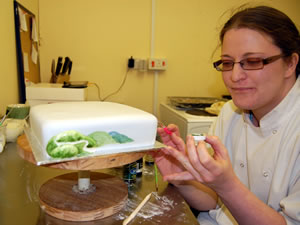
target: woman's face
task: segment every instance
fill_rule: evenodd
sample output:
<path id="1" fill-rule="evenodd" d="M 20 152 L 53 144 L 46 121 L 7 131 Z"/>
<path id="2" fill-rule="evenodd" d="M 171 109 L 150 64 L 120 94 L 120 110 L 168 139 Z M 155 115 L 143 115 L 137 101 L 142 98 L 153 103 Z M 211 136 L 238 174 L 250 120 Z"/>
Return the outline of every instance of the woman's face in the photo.
<path id="1" fill-rule="evenodd" d="M 222 72 L 223 80 L 236 106 L 242 109 L 253 111 L 256 117 L 262 117 L 274 108 L 284 98 L 291 86 L 286 84 L 287 78 L 290 78 L 290 70 L 288 70 L 288 64 L 281 58 L 271 63 L 266 65 L 265 64 L 263 69 L 257 70 L 244 70 L 238 63 L 234 64 L 233 70 Z M 225 33 L 223 41 L 221 58 L 224 60 L 231 60 L 235 62 L 238 62 L 246 58 L 266 58 L 281 54 L 280 48 L 273 44 L 272 40 L 269 36 L 257 31 L 245 28 L 241 28 L 237 29 L 231 29 Z"/>

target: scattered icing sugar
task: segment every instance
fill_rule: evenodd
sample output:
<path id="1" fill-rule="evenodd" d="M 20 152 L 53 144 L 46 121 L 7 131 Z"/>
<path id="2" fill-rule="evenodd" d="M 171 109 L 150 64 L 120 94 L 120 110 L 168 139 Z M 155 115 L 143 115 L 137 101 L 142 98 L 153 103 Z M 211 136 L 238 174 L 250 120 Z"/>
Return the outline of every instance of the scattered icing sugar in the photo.
<path id="1" fill-rule="evenodd" d="M 136 216 L 145 219 L 151 219 L 152 217 L 162 215 L 174 208 L 174 201 L 170 199 L 165 196 L 159 196 L 157 193 L 153 192 L 151 198 L 155 197 L 155 201 L 151 201 L 151 200 L 145 204 L 143 208 L 140 210 Z M 133 193 L 132 197 L 136 200 L 129 199 L 126 205 L 122 211 L 113 217 L 117 220 L 123 220 L 128 217 L 139 204 L 142 200 L 141 198 L 137 197 L 137 195 Z"/>

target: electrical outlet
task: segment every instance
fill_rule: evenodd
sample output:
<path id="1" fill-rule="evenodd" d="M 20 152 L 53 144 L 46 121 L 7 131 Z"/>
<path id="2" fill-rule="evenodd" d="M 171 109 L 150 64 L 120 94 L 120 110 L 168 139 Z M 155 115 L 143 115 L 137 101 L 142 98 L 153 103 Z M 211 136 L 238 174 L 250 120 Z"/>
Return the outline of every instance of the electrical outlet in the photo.
<path id="1" fill-rule="evenodd" d="M 148 62 L 148 69 L 151 70 L 166 70 L 167 68 L 167 59 L 165 58 L 150 58 Z"/>

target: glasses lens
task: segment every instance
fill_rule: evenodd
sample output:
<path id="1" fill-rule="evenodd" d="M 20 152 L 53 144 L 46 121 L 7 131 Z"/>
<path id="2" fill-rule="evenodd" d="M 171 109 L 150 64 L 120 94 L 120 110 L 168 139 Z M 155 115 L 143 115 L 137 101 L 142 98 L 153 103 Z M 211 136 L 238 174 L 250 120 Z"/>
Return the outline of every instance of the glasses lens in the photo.
<path id="1" fill-rule="evenodd" d="M 259 58 L 247 58 L 243 60 L 242 59 L 241 64 L 243 69 L 250 70 L 262 69 L 264 65 L 263 63 L 263 59 Z"/>
<path id="2" fill-rule="evenodd" d="M 223 60 L 219 67 L 220 67 L 222 71 L 229 71 L 233 69 L 234 62 L 227 60 Z"/>

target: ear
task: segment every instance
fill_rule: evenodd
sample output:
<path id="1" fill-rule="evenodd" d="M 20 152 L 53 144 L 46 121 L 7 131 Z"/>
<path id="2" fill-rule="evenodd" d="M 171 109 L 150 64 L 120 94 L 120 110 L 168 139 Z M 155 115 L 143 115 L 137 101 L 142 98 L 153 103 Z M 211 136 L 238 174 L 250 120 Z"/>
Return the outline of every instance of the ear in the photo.
<path id="1" fill-rule="evenodd" d="M 297 53 L 293 53 L 289 58 L 287 62 L 287 66 L 286 77 L 288 77 L 293 76 L 296 72 L 296 68 L 299 61 L 299 55 Z"/>

